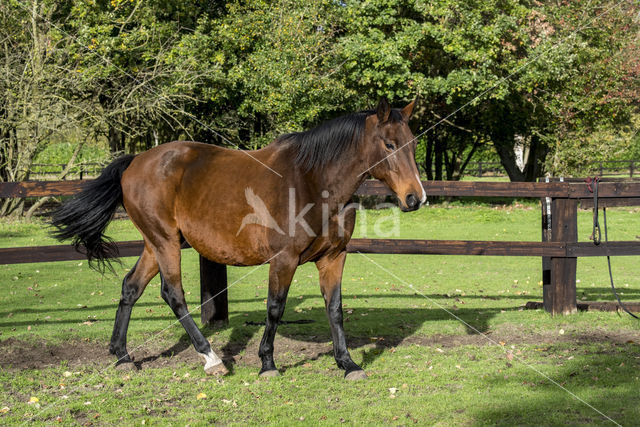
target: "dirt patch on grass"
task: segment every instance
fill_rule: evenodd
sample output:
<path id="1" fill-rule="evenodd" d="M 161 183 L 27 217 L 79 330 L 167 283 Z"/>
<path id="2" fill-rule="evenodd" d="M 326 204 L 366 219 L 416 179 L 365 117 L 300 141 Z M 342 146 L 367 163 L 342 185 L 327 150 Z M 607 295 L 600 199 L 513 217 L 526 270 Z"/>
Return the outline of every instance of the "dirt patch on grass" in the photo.
<path id="1" fill-rule="evenodd" d="M 568 331 L 563 334 L 548 332 L 523 335 L 513 328 L 502 328 L 498 331 L 489 332 L 484 335 L 443 335 L 399 337 L 378 337 L 372 338 L 352 337 L 348 340 L 350 349 L 367 348 L 388 348 L 409 345 L 417 345 L 444 348 L 451 348 L 470 345 L 478 346 L 495 345 L 549 345 L 561 343 L 583 344 L 608 343 L 617 345 L 633 343 L 640 344 L 640 333 L 633 331 Z M 0 342 L 0 367 L 8 370 L 39 369 L 58 366 L 64 363 L 70 367 L 89 366 L 106 368 L 115 363 L 116 358 L 108 352 L 107 342 L 83 341 L 71 341 L 63 345 L 48 343 L 44 340 L 28 341 L 10 338 Z M 138 369 L 169 367 L 183 365 L 201 365 L 203 360 L 187 340 L 181 340 L 170 347 L 153 344 L 138 348 L 133 345 L 129 347 Z M 332 353 L 332 343 L 324 341 L 320 342 L 314 337 L 301 337 L 297 339 L 279 336 L 275 340 L 275 357 L 285 369 Z M 259 368 L 260 364 L 258 349 L 260 338 L 256 336 L 246 342 L 238 343 L 213 343 L 214 351 L 222 356 L 228 366 L 237 364 Z"/>

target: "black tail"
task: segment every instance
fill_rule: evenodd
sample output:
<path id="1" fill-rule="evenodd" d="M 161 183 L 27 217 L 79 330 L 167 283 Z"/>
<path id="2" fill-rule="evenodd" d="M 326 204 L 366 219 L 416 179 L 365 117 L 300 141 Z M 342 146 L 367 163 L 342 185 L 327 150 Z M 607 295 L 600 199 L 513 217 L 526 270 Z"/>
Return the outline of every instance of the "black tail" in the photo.
<path id="1" fill-rule="evenodd" d="M 119 204 L 122 203 L 121 176 L 133 160 L 134 155 L 126 155 L 115 160 L 105 168 L 97 179 L 87 182 L 81 191 L 54 211 L 52 215 L 51 224 L 55 229 L 51 234 L 60 241 L 71 239 L 74 246 L 79 252 L 86 254 L 90 267 L 102 273 L 107 269 L 114 271 L 110 262 L 112 258 L 118 258 L 118 249 L 113 240 L 103 234 L 105 230 Z"/>

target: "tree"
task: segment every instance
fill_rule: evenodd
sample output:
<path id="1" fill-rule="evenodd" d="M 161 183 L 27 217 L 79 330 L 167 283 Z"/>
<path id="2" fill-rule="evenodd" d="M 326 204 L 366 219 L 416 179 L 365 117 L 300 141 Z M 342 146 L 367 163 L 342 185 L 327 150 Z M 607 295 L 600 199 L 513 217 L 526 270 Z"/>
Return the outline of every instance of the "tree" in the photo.
<path id="1" fill-rule="evenodd" d="M 632 2 L 567 2 L 560 4 L 505 0 L 500 1 L 448 0 L 427 3 L 404 0 L 391 0 L 384 2 L 346 1 L 344 35 L 340 41 L 345 64 L 344 77 L 350 87 L 371 97 L 382 95 L 404 99 L 418 92 L 423 102 L 417 134 L 428 131 L 421 143 L 425 144 L 425 168 L 429 174 L 435 162 L 435 178 L 440 179 L 445 169 L 448 179 L 458 179 L 469 157 L 479 145 L 491 142 L 512 181 L 533 180 L 542 174 L 548 152 L 558 159 L 559 148 L 577 131 L 588 132 L 608 122 L 617 126 L 627 122 L 635 106 L 634 96 L 621 96 L 632 81 L 637 83 L 637 63 L 626 55 L 626 73 L 623 59 L 610 59 L 610 53 L 630 48 L 638 33 L 638 7 Z M 586 97 L 585 107 L 578 113 L 573 102 Z M 465 138 L 465 130 L 469 130 L 471 135 Z"/>
<path id="2" fill-rule="evenodd" d="M 640 94 L 640 46 L 638 38 L 640 23 L 638 19 L 640 8 L 636 2 L 619 2 L 607 1 L 593 4 L 580 2 L 569 2 L 558 7 L 547 6 L 546 13 L 559 36 L 571 43 L 575 66 L 562 91 L 538 94 L 543 100 L 545 107 L 550 113 L 553 125 L 542 137 L 548 141 L 550 152 L 546 164 L 549 171 L 557 175 L 586 174 L 585 167 L 589 162 L 614 158 L 625 158 L 625 152 L 631 149 L 639 127 L 636 119 Z"/>
<path id="3" fill-rule="evenodd" d="M 61 59 L 56 53 L 65 40 L 57 36 L 53 30 L 60 19 L 59 11 L 65 7 L 64 3 L 45 0 L 31 0 L 27 4 L 16 2 L 7 2 L 0 5 L 0 41 L 2 55 L 0 59 L 0 90 L 3 95 L 0 99 L 0 181 L 20 181 L 28 179 L 31 165 L 34 157 L 48 139 L 72 128 L 87 126 L 86 105 L 75 101 L 71 95 L 78 82 L 77 76 L 68 62 Z M 21 214 L 23 209 L 23 199 L 5 199 L 0 206 L 0 215 Z"/>
<path id="4" fill-rule="evenodd" d="M 429 176 L 435 162 L 435 179 L 442 179 L 444 170 L 449 179 L 459 179 L 474 152 L 492 137 L 485 130 L 495 123 L 498 114 L 507 112 L 524 116 L 522 108 L 512 109 L 504 106 L 518 101 L 509 85 L 501 83 L 526 55 L 523 45 L 524 32 L 518 24 L 526 18 L 529 9 L 516 1 L 443 1 L 427 3 L 399 0 L 385 2 L 348 2 L 346 37 L 341 40 L 346 61 L 345 78 L 353 85 L 370 96 L 381 95 L 405 98 L 417 92 L 420 96 L 422 107 L 417 133 L 427 132 L 421 143 L 426 144 L 424 165 Z M 521 122 L 510 117 L 509 121 L 515 125 Z"/>
<path id="5" fill-rule="evenodd" d="M 191 33 L 202 16 L 219 13 L 220 7 L 215 3 L 192 1 L 172 1 L 112 0 L 95 2 L 75 2 L 69 12 L 69 19 L 64 28 L 71 41 L 65 53 L 78 62 L 76 71 L 82 76 L 83 83 L 77 92 L 85 99 L 93 102 L 93 112 L 108 140 L 112 152 L 135 152 L 168 140 L 191 135 L 190 125 L 198 117 L 193 117 L 186 111 L 194 100 L 188 88 L 204 81 L 205 76 L 188 67 L 180 67 L 173 60 L 174 51 L 184 36 Z"/>
<path id="6" fill-rule="evenodd" d="M 184 37 L 173 52 L 173 62 L 179 67 L 193 66 L 206 78 L 189 88 L 197 102 L 192 104 L 190 111 L 209 126 L 201 126 L 197 133 L 203 140 L 249 148 L 259 147 L 269 142 L 278 134 L 308 127 L 333 114 L 344 111 L 343 101 L 354 96 L 335 75 L 338 65 L 334 63 L 337 13 L 341 6 L 333 0 L 310 2 L 300 0 L 286 1 L 228 2 L 225 13 L 216 18 L 202 17 L 194 33 Z M 210 134 L 209 129 L 215 129 L 226 135 L 229 142 Z"/>

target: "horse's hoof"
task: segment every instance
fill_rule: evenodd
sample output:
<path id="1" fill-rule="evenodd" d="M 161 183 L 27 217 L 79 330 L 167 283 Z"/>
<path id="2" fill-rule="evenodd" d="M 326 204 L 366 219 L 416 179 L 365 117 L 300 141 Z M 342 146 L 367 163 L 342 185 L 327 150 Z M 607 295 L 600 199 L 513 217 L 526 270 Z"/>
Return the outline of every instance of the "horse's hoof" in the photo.
<path id="1" fill-rule="evenodd" d="M 258 375 L 261 377 L 263 377 L 267 378 L 280 376 L 280 375 L 279 371 L 274 369 L 275 370 L 270 370 L 262 372 Z"/>
<path id="2" fill-rule="evenodd" d="M 228 374 L 229 372 L 225 365 L 222 362 L 213 366 L 205 367 L 205 372 L 207 375 L 220 376 L 224 376 Z"/>
<path id="3" fill-rule="evenodd" d="M 358 380 L 362 380 L 367 378 L 367 376 L 364 370 L 356 370 L 350 372 L 345 375 L 345 379 L 350 381 L 353 380 L 353 381 Z"/>

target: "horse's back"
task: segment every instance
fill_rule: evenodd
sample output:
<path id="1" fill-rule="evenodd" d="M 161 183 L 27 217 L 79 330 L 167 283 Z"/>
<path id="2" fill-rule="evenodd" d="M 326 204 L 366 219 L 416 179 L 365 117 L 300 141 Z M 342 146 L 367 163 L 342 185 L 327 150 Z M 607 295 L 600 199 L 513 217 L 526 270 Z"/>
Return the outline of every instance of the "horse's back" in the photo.
<path id="1" fill-rule="evenodd" d="M 275 157 L 271 150 L 250 153 L 194 142 L 171 142 L 154 148 L 137 156 L 123 175 L 122 181 L 124 205 L 133 222 L 148 239 L 158 234 L 181 234 L 196 250 L 210 259 L 229 264 L 257 264 L 263 262 L 270 254 L 265 229 L 253 234 L 248 238 L 243 234 L 237 235 L 242 226 L 242 219 L 253 211 L 246 201 L 246 192 L 249 187 L 263 199 L 274 200 L 287 193 L 274 190 L 284 182 L 278 176 L 259 166 L 258 162 L 269 162 Z"/>

